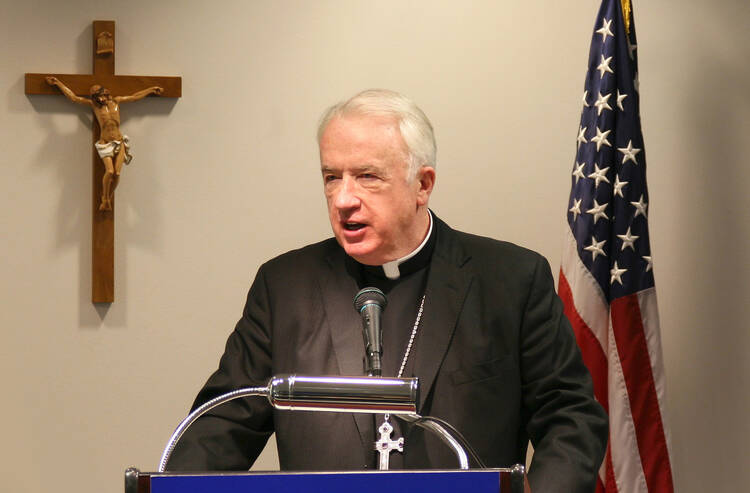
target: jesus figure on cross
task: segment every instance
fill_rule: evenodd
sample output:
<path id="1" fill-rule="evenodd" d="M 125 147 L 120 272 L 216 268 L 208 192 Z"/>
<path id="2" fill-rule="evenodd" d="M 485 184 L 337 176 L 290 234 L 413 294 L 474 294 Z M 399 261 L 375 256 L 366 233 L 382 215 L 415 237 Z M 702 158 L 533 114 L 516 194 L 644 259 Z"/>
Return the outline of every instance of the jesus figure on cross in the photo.
<path id="1" fill-rule="evenodd" d="M 112 210 L 112 201 L 123 164 L 128 164 L 132 158 L 129 149 L 129 140 L 127 136 L 122 134 L 120 130 L 120 118 L 119 103 L 125 103 L 139 100 L 151 94 L 161 95 L 163 91 L 163 87 L 155 86 L 139 91 L 129 96 L 120 96 L 112 97 L 108 89 L 96 84 L 90 88 L 90 99 L 76 96 L 73 91 L 55 77 L 50 76 L 45 79 L 49 85 L 57 86 L 66 97 L 73 102 L 91 107 L 97 119 L 101 130 L 99 139 L 95 144 L 96 149 L 105 167 L 105 172 L 102 179 L 102 195 L 99 210 Z"/>

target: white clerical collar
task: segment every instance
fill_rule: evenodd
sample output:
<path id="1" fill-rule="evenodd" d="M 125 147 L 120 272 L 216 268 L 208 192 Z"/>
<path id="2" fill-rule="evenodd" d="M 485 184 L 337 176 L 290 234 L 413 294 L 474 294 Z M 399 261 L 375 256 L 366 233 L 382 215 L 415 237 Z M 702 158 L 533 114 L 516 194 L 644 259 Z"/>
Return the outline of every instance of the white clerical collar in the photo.
<path id="1" fill-rule="evenodd" d="M 421 251 L 427 243 L 432 233 L 433 224 L 432 213 L 428 208 L 429 222 L 429 228 L 427 234 L 424 239 L 418 247 L 410 253 L 403 257 L 386 263 L 382 265 L 383 270 L 386 277 L 391 280 L 399 279 L 400 273 L 399 265 L 413 257 Z"/>

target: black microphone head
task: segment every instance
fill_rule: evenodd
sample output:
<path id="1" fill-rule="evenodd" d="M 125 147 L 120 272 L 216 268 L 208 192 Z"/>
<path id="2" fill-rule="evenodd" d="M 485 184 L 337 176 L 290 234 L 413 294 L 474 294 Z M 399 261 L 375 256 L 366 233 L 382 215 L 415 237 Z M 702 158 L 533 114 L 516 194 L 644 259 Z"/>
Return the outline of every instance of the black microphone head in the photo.
<path id="1" fill-rule="evenodd" d="M 381 310 L 384 310 L 387 304 L 386 298 L 383 292 L 377 288 L 373 287 L 366 287 L 359 291 L 354 298 L 354 306 L 357 311 L 361 312 L 362 308 L 370 304 L 375 304 L 379 306 Z"/>

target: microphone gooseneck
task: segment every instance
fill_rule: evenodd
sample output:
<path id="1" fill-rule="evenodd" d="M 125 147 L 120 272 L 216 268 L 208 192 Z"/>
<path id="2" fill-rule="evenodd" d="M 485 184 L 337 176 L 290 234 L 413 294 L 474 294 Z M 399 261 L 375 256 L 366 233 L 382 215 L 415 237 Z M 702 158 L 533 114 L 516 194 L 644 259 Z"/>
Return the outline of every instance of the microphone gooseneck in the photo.
<path id="1" fill-rule="evenodd" d="M 382 291 L 373 287 L 368 287 L 359 291 L 354 299 L 354 307 L 360 314 L 362 318 L 363 328 L 363 336 L 366 354 L 366 374 L 369 376 L 381 376 L 382 372 L 381 360 L 382 354 L 382 337 L 381 314 L 387 304 L 386 298 Z"/>

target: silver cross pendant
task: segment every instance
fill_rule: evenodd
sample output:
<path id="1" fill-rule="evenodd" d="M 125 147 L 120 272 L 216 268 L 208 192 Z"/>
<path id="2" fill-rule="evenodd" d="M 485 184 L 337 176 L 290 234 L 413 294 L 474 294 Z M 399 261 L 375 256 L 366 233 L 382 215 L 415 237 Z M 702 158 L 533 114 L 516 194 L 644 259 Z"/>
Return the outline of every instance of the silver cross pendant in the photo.
<path id="1" fill-rule="evenodd" d="M 395 440 L 391 440 L 391 433 L 393 432 L 393 428 L 388 421 L 384 421 L 381 425 L 378 430 L 380 434 L 380 439 L 374 443 L 374 447 L 380 455 L 379 460 L 379 470 L 388 470 L 389 466 L 389 459 L 390 453 L 394 450 L 398 450 L 399 452 L 403 452 L 404 442 L 404 438 L 402 437 Z"/>

